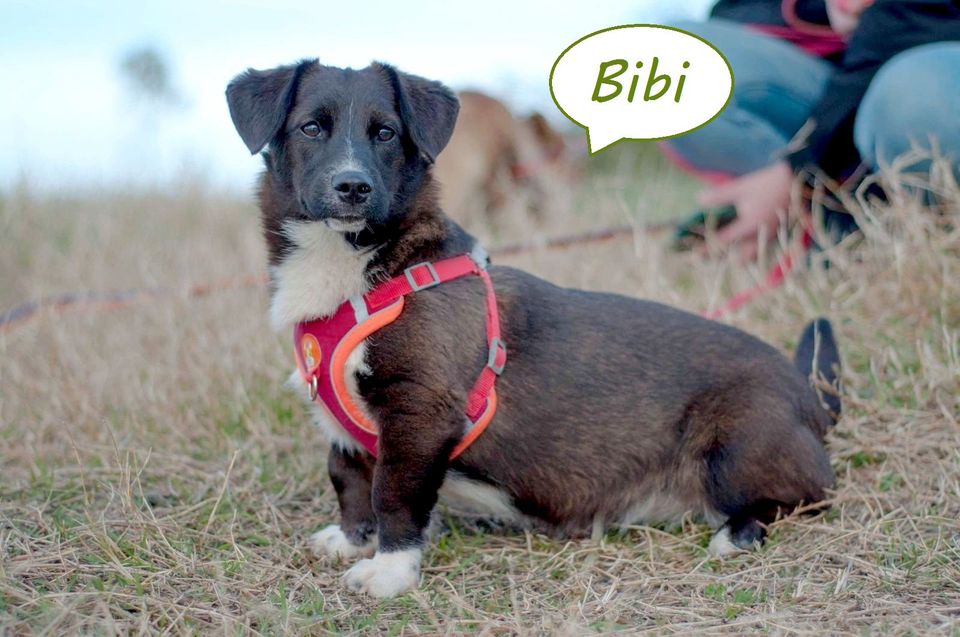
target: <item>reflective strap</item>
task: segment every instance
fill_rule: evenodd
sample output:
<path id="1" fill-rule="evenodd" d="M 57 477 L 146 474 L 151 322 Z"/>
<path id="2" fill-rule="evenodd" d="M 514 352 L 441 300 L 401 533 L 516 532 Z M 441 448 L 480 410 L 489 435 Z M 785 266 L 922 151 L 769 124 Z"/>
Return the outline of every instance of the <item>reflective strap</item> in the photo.
<path id="1" fill-rule="evenodd" d="M 460 441 L 455 447 L 450 457 L 452 459 L 456 458 L 474 442 L 484 431 L 491 421 L 497 409 L 498 398 L 495 390 L 491 390 L 490 394 L 484 404 L 483 410 L 472 419 L 468 418 L 465 427 L 463 435 Z"/>
<path id="2" fill-rule="evenodd" d="M 441 283 L 472 275 L 480 277 L 485 286 L 485 319 L 488 359 L 467 396 L 466 416 L 470 424 L 452 457 L 456 456 L 470 445 L 476 437 L 480 435 L 495 414 L 497 401 L 494 385 L 498 376 L 503 373 L 507 358 L 507 349 L 502 339 L 499 313 L 493 284 L 487 269 L 489 258 L 483 247 L 475 243 L 470 253 L 433 262 L 425 261 L 406 268 L 402 274 L 378 285 L 364 295 L 350 298 L 349 302 L 357 325 L 364 325 L 386 308 L 409 295 L 435 286 Z M 351 422 L 353 417 L 348 410 L 344 410 Z M 348 432 L 356 438 L 358 434 L 348 428 Z M 375 450 L 368 445 L 364 445 L 374 454 Z M 339 401 L 342 393 L 335 391 Z M 340 351 L 339 343 L 335 353 Z"/>
<path id="3" fill-rule="evenodd" d="M 355 321 L 359 324 L 365 321 L 369 318 L 369 313 L 366 302 L 362 296 L 355 296 L 348 299 L 354 311 Z"/>

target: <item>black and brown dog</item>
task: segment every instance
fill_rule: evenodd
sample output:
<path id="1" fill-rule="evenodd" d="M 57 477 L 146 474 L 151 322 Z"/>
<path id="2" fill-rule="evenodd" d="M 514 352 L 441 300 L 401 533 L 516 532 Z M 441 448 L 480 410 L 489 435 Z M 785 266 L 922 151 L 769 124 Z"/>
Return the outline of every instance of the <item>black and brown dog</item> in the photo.
<path id="1" fill-rule="evenodd" d="M 491 266 L 510 362 L 497 384 L 499 407 L 489 428 L 454 462 L 447 459 L 463 432 L 466 395 L 487 359 L 483 283 L 470 276 L 410 296 L 399 319 L 369 338 L 349 359 L 351 392 L 381 429 L 376 461 L 319 408 L 317 416 L 332 441 L 328 468 L 339 498 L 342 520 L 312 537 L 317 551 L 347 559 L 365 556 L 345 574 L 350 587 L 378 596 L 392 596 L 416 586 L 426 530 L 439 495 L 461 496 L 494 516 L 536 522 L 559 533 L 582 533 L 596 526 L 674 520 L 691 513 L 720 528 L 709 548 L 718 555 L 762 542 L 766 524 L 800 504 L 821 501 L 834 479 L 823 441 L 839 410 L 838 398 L 813 391 L 809 378 L 818 376 L 833 384 L 839 360 L 828 322 L 820 320 L 807 326 L 794 365 L 771 347 L 742 331 L 655 303 L 615 295 L 560 288 L 515 268 Z M 430 168 L 452 134 L 458 111 L 457 99 L 445 86 L 377 63 L 361 70 L 333 68 L 312 60 L 268 70 L 248 70 L 229 83 L 227 97 L 233 122 L 252 154 L 265 149 L 260 198 L 272 280 L 271 318 L 278 328 L 331 314 L 342 302 L 414 264 L 470 252 L 475 241 L 440 210 Z"/>

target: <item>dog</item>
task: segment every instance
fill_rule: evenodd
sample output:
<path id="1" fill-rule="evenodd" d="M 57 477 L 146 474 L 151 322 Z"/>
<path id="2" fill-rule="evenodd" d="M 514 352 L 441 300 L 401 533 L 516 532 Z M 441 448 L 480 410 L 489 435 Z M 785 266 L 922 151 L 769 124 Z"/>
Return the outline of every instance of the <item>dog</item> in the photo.
<path id="1" fill-rule="evenodd" d="M 515 116 L 501 101 L 478 91 L 462 91 L 458 94 L 460 113 L 452 137 L 433 168 L 434 179 L 440 184 L 440 207 L 468 229 L 493 220 L 501 214 L 527 209 L 535 221 L 543 221 L 545 210 L 558 206 L 569 192 L 569 184 L 577 178 L 576 168 L 564 139 L 541 114 L 535 113 L 523 118 Z"/>
<path id="2" fill-rule="evenodd" d="M 597 526 L 674 521 L 693 514 L 718 529 L 710 541 L 709 552 L 718 556 L 761 544 L 768 524 L 803 503 L 820 503 L 835 481 L 823 440 L 841 409 L 836 393 L 815 390 L 810 379 L 836 385 L 840 357 L 828 321 L 819 319 L 805 329 L 793 365 L 778 351 L 745 332 L 661 304 L 617 295 L 562 288 L 512 267 L 489 266 L 508 362 L 496 380 L 497 410 L 487 429 L 453 461 L 449 456 L 463 436 L 467 394 L 489 357 L 484 284 L 469 276 L 411 294 L 395 321 L 368 337 L 346 360 L 349 395 L 379 427 L 376 459 L 315 402 L 316 419 L 330 439 L 329 473 L 338 497 L 342 520 L 312 536 L 313 548 L 330 557 L 358 561 L 344 574 L 347 586 L 380 598 L 416 588 L 428 525 L 441 492 L 466 498 L 495 518 L 530 523 L 562 535 L 583 535 Z M 331 315 L 349 300 L 415 265 L 476 251 L 475 240 L 442 212 L 430 168 L 453 132 L 458 113 L 457 97 L 442 84 L 376 62 L 360 70 L 336 68 L 308 60 L 268 70 L 247 70 L 229 83 L 226 94 L 233 123 L 251 153 L 264 152 L 259 200 L 269 257 L 271 322 L 280 329 Z"/>

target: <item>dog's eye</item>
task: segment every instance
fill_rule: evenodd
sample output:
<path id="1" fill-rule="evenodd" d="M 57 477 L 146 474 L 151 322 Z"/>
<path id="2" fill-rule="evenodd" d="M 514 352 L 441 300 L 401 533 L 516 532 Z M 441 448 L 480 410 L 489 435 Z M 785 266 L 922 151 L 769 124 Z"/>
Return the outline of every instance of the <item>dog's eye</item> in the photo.
<path id="1" fill-rule="evenodd" d="M 388 127 L 381 127 L 377 133 L 377 137 L 378 141 L 383 142 L 387 142 L 394 138 L 396 134 L 395 131 Z"/>
<path id="2" fill-rule="evenodd" d="M 299 128 L 301 132 L 308 137 L 312 138 L 316 138 L 320 134 L 321 130 L 319 123 L 315 121 L 310 121 Z"/>

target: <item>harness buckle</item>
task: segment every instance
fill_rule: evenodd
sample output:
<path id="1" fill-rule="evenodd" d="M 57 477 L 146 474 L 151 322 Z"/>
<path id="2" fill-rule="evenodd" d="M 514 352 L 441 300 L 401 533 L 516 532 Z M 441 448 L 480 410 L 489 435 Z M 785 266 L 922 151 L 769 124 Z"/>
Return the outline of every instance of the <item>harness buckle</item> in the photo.
<path id="1" fill-rule="evenodd" d="M 506 344 L 498 337 L 491 339 L 488 358 L 486 366 L 492 370 L 497 376 L 501 375 L 504 369 L 506 363 L 507 351 Z M 502 362 L 497 365 L 497 359 L 500 352 L 503 354 Z"/>
<path id="2" fill-rule="evenodd" d="M 480 270 L 485 270 L 489 264 L 490 259 L 488 253 L 480 243 L 476 241 L 469 255 Z"/>
<path id="3" fill-rule="evenodd" d="M 404 275 L 413 291 L 418 292 L 435 286 L 441 283 L 440 278 L 432 262 L 426 261 L 407 267 L 404 271 Z M 413 275 L 414 270 L 425 266 L 431 277 L 431 280 L 423 284 L 418 283 Z"/>

